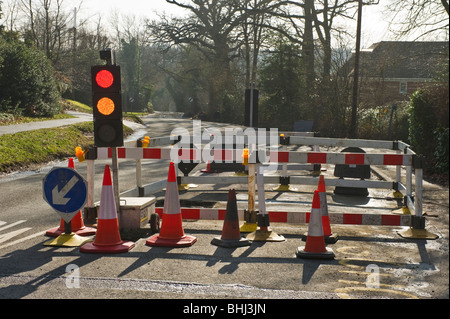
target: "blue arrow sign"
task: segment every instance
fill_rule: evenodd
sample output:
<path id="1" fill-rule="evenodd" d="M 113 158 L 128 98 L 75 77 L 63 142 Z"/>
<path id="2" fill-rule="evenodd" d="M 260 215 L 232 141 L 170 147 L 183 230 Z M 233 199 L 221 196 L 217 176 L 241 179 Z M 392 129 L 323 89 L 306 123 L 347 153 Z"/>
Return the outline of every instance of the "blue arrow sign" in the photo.
<path id="1" fill-rule="evenodd" d="M 66 222 L 70 221 L 75 214 L 84 206 L 87 200 L 87 184 L 83 177 L 71 168 L 53 168 L 46 176 L 43 181 L 43 197 L 52 208 L 59 213 Z"/>

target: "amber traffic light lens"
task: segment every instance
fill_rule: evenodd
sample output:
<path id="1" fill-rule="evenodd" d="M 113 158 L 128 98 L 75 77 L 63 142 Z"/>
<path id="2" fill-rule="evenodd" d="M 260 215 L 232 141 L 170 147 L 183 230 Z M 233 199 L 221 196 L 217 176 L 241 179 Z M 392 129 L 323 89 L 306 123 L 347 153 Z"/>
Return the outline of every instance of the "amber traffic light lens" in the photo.
<path id="1" fill-rule="evenodd" d="M 97 103 L 97 109 L 101 114 L 105 115 L 109 115 L 114 112 L 115 106 L 113 100 L 109 99 L 111 98 L 103 97 L 105 98 L 101 98 Z"/>
<path id="2" fill-rule="evenodd" d="M 96 75 L 96 82 L 98 85 L 99 86 L 103 88 L 108 88 L 112 85 L 114 81 L 114 77 L 112 73 L 110 71 L 106 70 L 100 70 Z"/>

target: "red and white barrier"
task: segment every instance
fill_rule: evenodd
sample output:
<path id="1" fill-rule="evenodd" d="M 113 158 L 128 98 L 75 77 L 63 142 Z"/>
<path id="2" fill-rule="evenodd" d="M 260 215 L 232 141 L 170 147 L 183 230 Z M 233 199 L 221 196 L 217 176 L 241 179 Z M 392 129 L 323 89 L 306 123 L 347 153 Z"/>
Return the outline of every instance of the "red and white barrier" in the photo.
<path id="1" fill-rule="evenodd" d="M 384 180 L 330 179 L 326 186 L 337 186 L 393 189 L 401 193 L 404 197 L 404 205 L 410 210 L 412 215 L 401 215 L 343 214 L 330 213 L 330 222 L 337 224 L 372 225 L 410 226 L 415 230 L 424 230 L 424 219 L 422 209 L 422 188 L 423 160 L 412 151 L 407 144 L 400 141 L 386 141 L 364 140 L 321 138 L 305 136 L 290 136 L 282 141 L 283 149 L 272 148 L 260 151 L 259 158 L 263 163 L 286 165 L 286 163 L 309 164 L 395 166 L 396 172 L 396 178 L 393 182 Z M 232 163 L 242 163 L 242 149 L 221 149 L 209 144 L 202 148 L 194 149 L 177 146 L 157 148 L 172 140 L 167 137 L 150 141 L 151 148 L 134 147 L 139 143 L 129 144 L 125 147 L 117 148 L 117 158 L 136 160 L 136 171 L 137 187 L 126 192 L 136 194 L 132 196 L 143 196 L 161 188 L 163 183 L 157 182 L 143 186 L 141 178 L 141 160 L 162 160 L 206 163 L 213 160 L 217 162 Z M 300 145 L 342 147 L 356 147 L 391 150 L 396 152 L 389 152 L 380 154 L 366 153 L 351 153 L 321 152 L 318 147 L 309 152 L 286 151 L 286 145 Z M 225 210 L 214 211 L 210 209 L 182 209 L 184 219 L 202 219 L 223 220 L 225 214 Z M 284 222 L 303 223 L 307 222 L 309 213 L 299 212 L 269 212 L 270 220 L 274 222 Z M 231 177 L 221 176 L 213 176 L 211 180 L 203 176 L 181 176 L 181 183 L 187 183 L 193 178 L 197 184 L 220 183 Z M 88 175 L 93 176 L 93 162 L 97 159 L 112 159 L 113 152 L 108 148 L 97 148 L 96 156 L 87 159 L 88 165 Z M 317 182 L 313 178 L 301 176 L 289 176 L 291 184 L 310 185 Z M 401 178 L 402 166 L 406 167 L 406 187 L 402 182 Z M 268 176 L 265 182 L 273 184 L 273 179 L 280 176 Z M 249 163 L 254 163 L 256 151 L 249 157 Z M 231 181 L 239 184 L 246 183 L 246 179 L 241 180 L 235 179 Z M 415 177 L 415 184 L 413 190 L 413 169 Z M 93 185 L 93 181 L 88 178 L 88 184 Z M 243 220 L 243 210 L 238 214 Z M 283 176 L 287 176 L 285 171 Z"/>
<path id="2" fill-rule="evenodd" d="M 411 215 L 376 214 L 346 213 L 335 213 L 329 212 L 330 224 L 355 225 L 369 225 L 392 226 L 409 226 L 411 222 Z M 226 209 L 208 208 L 181 208 L 182 218 L 188 220 L 219 220 L 223 221 L 225 219 Z M 268 211 L 269 217 L 271 222 L 301 224 L 309 223 L 310 212 L 294 211 Z M 240 222 L 244 220 L 244 209 L 238 209 L 238 214 Z M 162 219 L 163 212 L 163 208 L 156 207 L 155 211 Z"/>
<path id="3" fill-rule="evenodd" d="M 268 152 L 264 152 L 271 163 L 296 163 L 319 164 L 336 164 L 359 165 L 382 165 L 409 166 L 413 165 L 413 155 L 409 154 L 378 154 L 356 153 L 313 152 L 291 152 L 287 151 L 281 152 L 272 151 Z M 174 161 L 173 156 L 177 156 L 180 161 L 200 161 L 202 158 L 202 150 L 198 149 L 185 149 L 181 148 L 176 151 L 170 148 L 140 148 L 133 147 L 129 148 L 117 148 L 118 159 L 133 159 L 137 160 L 142 159 L 169 160 Z M 224 149 L 211 149 L 212 160 L 226 162 L 242 162 L 242 150 Z M 110 148 L 97 148 L 97 159 L 108 159 L 112 157 L 112 153 Z"/>

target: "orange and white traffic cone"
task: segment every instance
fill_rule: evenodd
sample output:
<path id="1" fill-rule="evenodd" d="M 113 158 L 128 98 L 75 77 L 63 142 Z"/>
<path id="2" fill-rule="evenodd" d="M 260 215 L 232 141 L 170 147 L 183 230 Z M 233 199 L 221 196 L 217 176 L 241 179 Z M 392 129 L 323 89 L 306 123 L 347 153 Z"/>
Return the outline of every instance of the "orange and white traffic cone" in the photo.
<path id="1" fill-rule="evenodd" d="M 322 222 L 320 206 L 320 197 L 317 189 L 314 194 L 313 202 L 310 217 L 309 223 L 308 234 L 306 241 L 306 245 L 298 247 L 296 254 L 298 258 L 319 259 L 333 259 L 335 256 L 332 250 L 325 246 L 324 236 Z"/>
<path id="2" fill-rule="evenodd" d="M 324 176 L 320 174 L 319 180 L 318 189 L 322 214 L 322 222 L 324 234 L 325 243 L 336 243 L 338 239 L 338 235 L 336 233 L 332 233 L 330 223 L 328 211 L 328 206 L 327 204 L 325 183 Z"/>
<path id="3" fill-rule="evenodd" d="M 209 160 L 207 163 L 207 165 L 206 169 L 202 169 L 201 172 L 204 173 L 215 173 L 215 171 L 211 170 L 211 164 Z"/>
<path id="4" fill-rule="evenodd" d="M 193 245 L 197 241 L 196 237 L 185 234 L 182 224 L 182 218 L 178 192 L 178 188 L 174 163 L 171 161 L 169 168 L 166 190 L 163 214 L 162 217 L 162 221 L 159 236 L 157 233 L 146 240 L 146 244 L 150 246 L 177 247 L 185 247 Z"/>
<path id="5" fill-rule="evenodd" d="M 332 233 L 331 229 L 326 196 L 326 188 L 324 176 L 320 174 L 318 187 L 317 189 L 319 193 L 322 219 L 323 230 L 324 234 L 325 243 L 332 244 L 338 242 L 338 236 L 336 233 Z M 303 235 L 301 238 L 306 239 L 307 235 Z"/>
<path id="6" fill-rule="evenodd" d="M 247 246 L 252 245 L 250 241 L 243 237 L 241 237 L 239 223 L 239 219 L 238 215 L 236 193 L 234 189 L 229 191 L 228 196 L 227 207 L 222 232 L 222 236 L 214 238 L 211 242 L 211 244 L 223 247 L 231 248 Z"/>
<path id="7" fill-rule="evenodd" d="M 85 226 L 83 221 L 81 209 L 71 220 L 71 231 L 77 235 L 82 236 L 90 236 L 96 234 L 96 228 L 88 227 Z M 52 237 L 57 237 L 65 233 L 65 221 L 61 217 L 60 225 L 59 227 L 53 228 L 46 231 L 46 235 Z M 69 158 L 69 162 L 68 167 L 74 169 L 75 169 L 73 158 Z"/>
<path id="8" fill-rule="evenodd" d="M 86 253 L 120 253 L 127 252 L 136 245 L 130 241 L 123 241 L 120 236 L 115 199 L 111 178 L 111 174 L 109 166 L 107 164 L 105 167 L 99 212 L 97 224 L 97 230 L 94 242 L 88 243 L 80 247 L 80 251 Z"/>

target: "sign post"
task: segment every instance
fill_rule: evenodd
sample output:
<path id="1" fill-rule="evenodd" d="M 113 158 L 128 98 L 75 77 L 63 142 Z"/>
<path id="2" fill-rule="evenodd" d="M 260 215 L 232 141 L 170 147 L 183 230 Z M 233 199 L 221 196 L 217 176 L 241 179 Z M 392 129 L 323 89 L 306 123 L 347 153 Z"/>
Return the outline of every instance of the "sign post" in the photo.
<path id="1" fill-rule="evenodd" d="M 82 237 L 71 232 L 71 220 L 84 206 L 87 200 L 87 181 L 72 168 L 53 168 L 45 177 L 43 181 L 43 198 L 60 216 L 65 222 L 65 233 L 56 238 L 44 243 L 45 246 L 75 247 L 80 246 L 93 239 L 86 237 Z"/>

